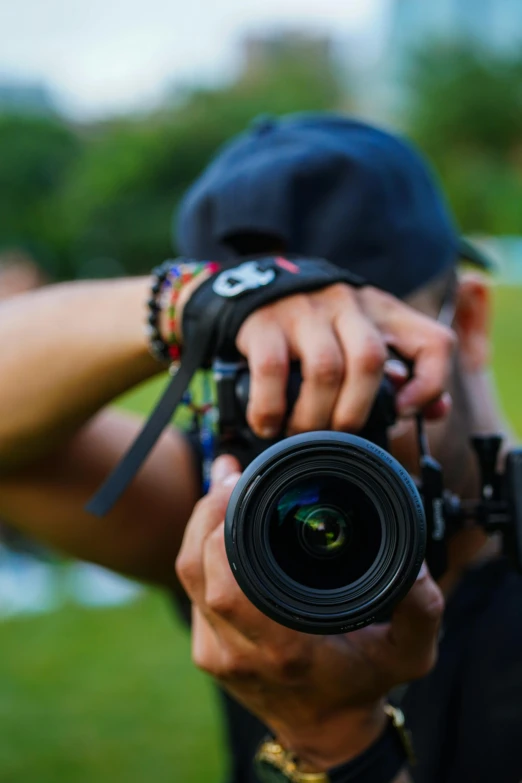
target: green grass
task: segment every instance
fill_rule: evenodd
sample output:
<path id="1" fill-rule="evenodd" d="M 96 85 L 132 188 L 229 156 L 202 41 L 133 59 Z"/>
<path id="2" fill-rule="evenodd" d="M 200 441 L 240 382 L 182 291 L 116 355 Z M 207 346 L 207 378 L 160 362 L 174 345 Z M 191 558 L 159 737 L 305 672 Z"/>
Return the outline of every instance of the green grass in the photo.
<path id="1" fill-rule="evenodd" d="M 164 598 L 151 593 L 133 605 L 117 609 L 93 611 L 67 608 L 51 615 L 28 619 L 16 619 L 0 624 L 0 783 L 119 783 L 171 783 L 212 783 L 219 780 L 224 765 L 215 698 L 207 680 L 191 666 L 188 635 L 178 624 Z M 522 411 L 519 404 L 522 381 L 522 288 L 499 289 L 495 292 L 494 367 L 499 383 L 501 403 L 518 432 L 522 435 Z M 147 411 L 165 382 L 160 379 L 129 394 L 121 403 L 133 411 Z"/>
<path id="2" fill-rule="evenodd" d="M 0 626 L 0 781 L 4 783 L 70 783 L 146 783 L 199 783 L 219 780 L 223 765 L 214 694 L 207 679 L 191 665 L 188 633 L 175 621 L 165 598 L 150 594 L 133 605 L 117 609 L 91 611 L 69 608 L 39 618 L 11 620 Z"/>
<path id="3" fill-rule="evenodd" d="M 521 403 L 522 381 L 522 287 L 498 287 L 495 291 L 493 317 L 493 367 L 501 404 L 503 409 L 518 435 L 522 437 L 522 408 Z"/>

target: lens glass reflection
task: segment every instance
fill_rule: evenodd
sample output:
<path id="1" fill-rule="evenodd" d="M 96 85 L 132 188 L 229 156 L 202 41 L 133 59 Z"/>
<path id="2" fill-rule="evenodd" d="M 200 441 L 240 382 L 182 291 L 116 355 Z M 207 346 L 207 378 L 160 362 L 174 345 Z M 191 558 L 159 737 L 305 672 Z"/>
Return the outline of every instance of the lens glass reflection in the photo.
<path id="1" fill-rule="evenodd" d="M 270 515 L 269 544 L 276 562 L 287 575 L 299 583 L 315 589 L 333 589 L 347 586 L 361 577 L 371 566 L 379 552 L 382 536 L 382 530 L 379 516 L 372 502 L 359 487 L 338 476 L 324 475 L 309 480 L 297 479 L 274 501 Z"/>

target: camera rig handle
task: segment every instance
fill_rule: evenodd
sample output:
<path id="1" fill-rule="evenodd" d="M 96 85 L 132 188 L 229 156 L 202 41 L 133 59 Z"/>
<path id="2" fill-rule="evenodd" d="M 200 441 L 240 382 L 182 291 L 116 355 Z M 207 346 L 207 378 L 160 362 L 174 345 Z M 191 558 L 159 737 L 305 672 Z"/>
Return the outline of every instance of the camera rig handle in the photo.
<path id="1" fill-rule="evenodd" d="M 498 460 L 503 438 L 499 435 L 481 435 L 472 437 L 471 444 L 476 454 L 479 467 L 481 484 L 480 499 L 476 501 L 462 500 L 446 491 L 444 498 L 444 512 L 447 523 L 451 531 L 462 529 L 469 525 L 479 525 L 488 534 L 500 533 L 502 537 L 502 550 L 504 555 L 508 557 L 515 569 L 522 573 L 522 449 L 515 449 L 506 455 L 504 474 L 499 473 L 497 467 Z"/>
<path id="2" fill-rule="evenodd" d="M 471 438 L 471 444 L 476 454 L 478 461 L 481 479 L 481 497 L 483 501 L 494 500 L 499 500 L 500 486 L 500 476 L 497 471 L 498 458 L 503 438 L 499 435 L 476 435 Z"/>

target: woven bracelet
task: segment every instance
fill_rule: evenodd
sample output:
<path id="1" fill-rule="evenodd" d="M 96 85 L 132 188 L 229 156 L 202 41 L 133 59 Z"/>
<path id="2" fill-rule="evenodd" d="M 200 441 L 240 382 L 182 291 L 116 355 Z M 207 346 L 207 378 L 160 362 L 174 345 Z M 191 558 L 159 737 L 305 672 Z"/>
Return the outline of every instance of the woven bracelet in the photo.
<path id="1" fill-rule="evenodd" d="M 148 340 L 150 353 L 158 361 L 164 363 L 179 362 L 181 354 L 177 315 L 177 307 L 180 295 L 183 287 L 205 271 L 213 274 L 219 270 L 219 264 L 212 262 L 180 261 L 168 260 L 151 271 L 152 280 L 150 297 L 147 302 L 147 316 L 146 333 Z M 162 337 L 159 324 L 160 314 L 166 308 L 168 312 L 168 328 L 166 339 Z"/>

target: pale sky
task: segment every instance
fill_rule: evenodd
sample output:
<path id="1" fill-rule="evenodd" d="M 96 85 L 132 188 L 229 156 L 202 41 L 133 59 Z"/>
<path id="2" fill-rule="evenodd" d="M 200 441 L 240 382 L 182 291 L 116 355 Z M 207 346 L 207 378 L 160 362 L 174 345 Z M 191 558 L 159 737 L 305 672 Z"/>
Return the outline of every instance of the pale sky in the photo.
<path id="1" fill-rule="evenodd" d="M 339 42 L 355 32 L 371 33 L 379 27 L 387 0 L 258 0 L 257 6 L 241 0 L 0 0 L 0 80 L 15 79 L 45 82 L 54 89 L 61 104 L 78 115 L 91 116 L 132 109 L 155 100 L 169 82 L 180 83 L 213 82 L 232 72 L 237 58 L 238 42 L 244 34 L 283 26 L 332 33 Z"/>

